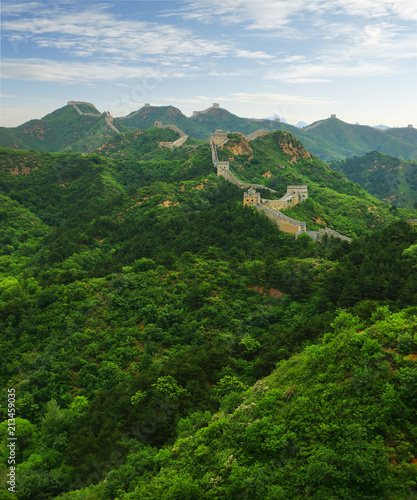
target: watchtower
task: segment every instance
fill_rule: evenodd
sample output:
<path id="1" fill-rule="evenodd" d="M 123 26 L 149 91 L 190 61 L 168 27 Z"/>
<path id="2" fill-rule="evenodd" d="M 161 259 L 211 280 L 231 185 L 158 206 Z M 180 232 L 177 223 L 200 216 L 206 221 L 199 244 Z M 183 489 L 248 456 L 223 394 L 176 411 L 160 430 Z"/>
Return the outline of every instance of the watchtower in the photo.
<path id="1" fill-rule="evenodd" d="M 288 186 L 287 187 L 287 195 L 296 195 L 298 199 L 297 203 L 301 203 L 307 199 L 308 197 L 308 186 L 306 185 L 290 185 Z"/>
<path id="2" fill-rule="evenodd" d="M 253 203 L 256 204 L 261 204 L 261 197 L 260 193 L 255 191 L 252 186 L 248 191 L 244 193 L 244 197 L 243 204 L 245 206 L 247 206 Z"/>
<path id="3" fill-rule="evenodd" d="M 229 173 L 229 162 L 227 161 L 223 161 L 225 162 L 218 162 L 216 163 L 217 173 L 219 176 L 224 174 L 225 173 Z"/>
<path id="4" fill-rule="evenodd" d="M 222 131 L 222 130 L 217 129 L 214 133 L 210 134 L 210 142 L 216 146 L 219 146 L 223 144 L 223 143 L 227 141 L 227 133 Z"/>

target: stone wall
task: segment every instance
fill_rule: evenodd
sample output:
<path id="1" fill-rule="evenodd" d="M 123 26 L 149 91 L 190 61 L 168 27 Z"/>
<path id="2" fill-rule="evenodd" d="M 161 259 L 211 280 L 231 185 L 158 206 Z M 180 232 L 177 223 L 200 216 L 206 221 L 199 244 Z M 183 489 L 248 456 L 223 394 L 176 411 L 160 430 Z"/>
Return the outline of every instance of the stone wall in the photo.
<path id="1" fill-rule="evenodd" d="M 244 206 L 254 206 L 258 211 L 262 211 L 266 216 L 275 222 L 280 230 L 293 235 L 297 238 L 299 234 L 306 233 L 316 242 L 325 234 L 347 241 L 352 241 L 351 239 L 335 231 L 328 228 L 317 231 L 307 231 L 305 222 L 299 221 L 284 214 L 279 210 L 290 208 L 304 201 L 308 198 L 308 186 L 304 185 L 291 185 L 287 186 L 287 193 L 280 200 L 271 200 L 261 199 L 260 193 L 254 191 L 254 188 L 263 189 L 267 189 L 272 192 L 277 192 L 269 188 L 257 184 L 245 183 L 238 179 L 235 175 L 230 172 L 230 166 L 229 162 L 219 162 L 216 142 L 220 143 L 225 134 L 220 131 L 216 131 L 216 133 L 211 135 L 210 145 L 211 147 L 213 164 L 217 169 L 217 174 L 242 189 L 251 188 L 244 193 L 243 202 Z"/>
<path id="2" fill-rule="evenodd" d="M 171 129 L 172 130 L 180 135 L 180 137 L 182 137 L 186 136 L 186 134 L 176 126 L 171 124 L 165 125 L 163 125 L 161 121 L 155 121 L 154 124 L 155 127 L 164 129 L 165 128 Z"/>
<path id="3" fill-rule="evenodd" d="M 185 135 L 181 137 L 180 138 L 173 142 L 173 147 L 179 147 L 183 145 L 188 139 L 190 137 L 187 135 Z"/>
<path id="4" fill-rule="evenodd" d="M 327 236 L 337 238 L 351 243 L 352 239 L 333 230 L 329 228 L 324 228 L 326 229 L 321 229 L 318 231 L 300 231 L 300 233 L 297 233 L 296 237 L 303 232 L 304 232 L 310 236 L 314 242 L 316 242 L 320 240 L 324 235 L 329 235 Z"/>
<path id="5" fill-rule="evenodd" d="M 222 131 L 223 130 L 216 130 L 214 133 L 210 134 L 210 143 L 217 147 L 219 147 L 224 144 L 228 141 L 227 133 Z"/>
<path id="6" fill-rule="evenodd" d="M 80 116 L 86 116 L 99 117 L 102 115 L 101 114 L 93 104 L 88 102 L 80 101 L 69 101 L 68 100 L 67 105 L 72 105 L 76 111 Z M 97 113 L 93 113 L 91 112 L 85 113 L 80 110 L 77 105 L 79 104 L 84 104 L 92 107 L 97 110 Z"/>
<path id="7" fill-rule="evenodd" d="M 257 138 L 268 134 L 269 133 L 267 130 L 263 129 L 260 129 L 248 135 L 243 136 L 249 141 L 255 140 Z"/>
<path id="8" fill-rule="evenodd" d="M 200 114 L 206 114 L 212 110 L 213 109 L 218 109 L 220 108 L 219 103 L 212 103 L 214 104 L 210 107 L 204 110 L 200 111 L 193 111 L 193 112 L 192 116 L 194 117 L 199 115 Z"/>
<path id="9" fill-rule="evenodd" d="M 113 123 L 113 118 L 107 111 L 105 119 L 106 123 L 112 130 L 118 134 L 120 134 L 120 133 L 116 128 Z"/>
<path id="10" fill-rule="evenodd" d="M 297 220 L 287 216 L 279 211 L 268 208 L 260 204 L 254 204 L 253 206 L 258 210 L 262 211 L 266 216 L 275 222 L 281 231 L 291 234 L 295 236 L 299 233 L 306 231 L 306 223 Z"/>

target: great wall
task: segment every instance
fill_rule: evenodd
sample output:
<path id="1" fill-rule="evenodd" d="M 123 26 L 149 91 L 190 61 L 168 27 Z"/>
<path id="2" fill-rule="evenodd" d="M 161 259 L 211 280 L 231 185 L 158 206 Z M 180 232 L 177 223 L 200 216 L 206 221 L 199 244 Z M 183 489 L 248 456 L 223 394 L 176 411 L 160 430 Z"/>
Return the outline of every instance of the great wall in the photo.
<path id="1" fill-rule="evenodd" d="M 292 234 L 297 238 L 300 234 L 304 233 L 311 237 L 312 240 L 316 242 L 326 235 L 350 242 L 352 239 L 329 228 L 321 229 L 318 231 L 307 231 L 305 222 L 299 221 L 284 214 L 279 210 L 292 208 L 296 205 L 305 201 L 308 197 L 308 186 L 304 185 L 291 185 L 287 186 L 287 193 L 281 198 L 276 200 L 262 199 L 260 193 L 256 192 L 255 188 L 262 189 L 266 189 L 272 192 L 277 192 L 260 184 L 245 183 L 238 179 L 235 175 L 230 172 L 230 165 L 229 161 L 219 161 L 217 149 L 224 145 L 228 140 L 227 133 L 217 129 L 210 137 L 210 143 L 213 164 L 217 171 L 216 173 L 243 190 L 249 188 L 247 192 L 244 192 L 243 199 L 244 206 L 252 206 L 259 211 L 261 211 L 276 224 L 281 231 Z M 266 131 L 261 130 L 247 136 L 243 136 L 248 140 L 252 140 L 265 134 Z"/>
<path id="2" fill-rule="evenodd" d="M 170 129 L 179 134 L 180 138 L 177 140 L 173 142 L 159 142 L 159 147 L 161 148 L 165 147 L 171 150 L 175 148 L 181 147 L 187 140 L 190 137 L 186 134 L 176 126 L 171 124 L 163 125 L 161 121 L 155 121 L 154 124 L 155 127 L 163 129 Z"/>
<path id="3" fill-rule="evenodd" d="M 295 185 L 287 186 L 287 193 L 279 199 L 274 200 L 268 199 L 262 199 L 260 193 L 255 191 L 255 188 L 262 189 L 275 193 L 276 191 L 263 185 L 251 183 L 246 183 L 237 178 L 230 170 L 230 161 L 219 161 L 217 149 L 224 145 L 228 140 L 228 133 L 221 130 L 217 130 L 209 136 L 213 165 L 217 170 L 217 174 L 241 189 L 249 189 L 243 195 L 243 206 L 253 206 L 256 210 L 261 211 L 276 224 L 281 231 L 292 234 L 297 238 L 300 234 L 304 233 L 311 237 L 313 241 L 318 242 L 325 234 L 351 243 L 352 239 L 329 228 L 321 229 L 317 231 L 307 231 L 305 222 L 299 221 L 284 214 L 279 210 L 292 208 L 296 205 L 305 201 L 308 197 L 308 185 Z M 159 142 L 159 147 L 173 149 L 183 146 L 189 137 L 176 126 L 171 124 L 163 125 L 161 121 L 155 121 L 153 126 L 163 129 L 170 129 L 179 134 L 180 138 L 172 142 Z M 68 101 L 67 104 L 73 106 L 77 113 L 81 116 L 101 117 L 102 115 L 92 103 L 81 101 Z M 266 129 L 261 129 L 247 135 L 241 135 L 248 141 L 252 141 L 269 133 Z M 113 117 L 106 111 L 105 116 L 106 124 L 116 133 L 121 134 L 113 124 Z M 205 110 L 193 112 L 193 118 L 199 114 L 205 114 L 214 109 L 219 109 L 219 103 L 213 103 L 213 105 Z M 77 105 L 88 105 L 98 112 L 82 112 Z M 150 107 L 150 103 L 145 103 L 144 108 Z M 139 113 L 139 109 L 135 114 Z"/>
<path id="4" fill-rule="evenodd" d="M 103 115 L 97 109 L 94 104 L 88 102 L 82 101 L 68 101 L 66 105 L 71 105 L 80 116 L 89 116 L 98 118 Z M 120 131 L 114 126 L 113 122 L 113 118 L 109 112 L 105 112 L 105 122 L 115 133 L 120 134 Z M 91 112 L 83 112 L 79 109 L 78 105 L 86 105 L 91 107 L 97 111 L 97 113 Z"/>

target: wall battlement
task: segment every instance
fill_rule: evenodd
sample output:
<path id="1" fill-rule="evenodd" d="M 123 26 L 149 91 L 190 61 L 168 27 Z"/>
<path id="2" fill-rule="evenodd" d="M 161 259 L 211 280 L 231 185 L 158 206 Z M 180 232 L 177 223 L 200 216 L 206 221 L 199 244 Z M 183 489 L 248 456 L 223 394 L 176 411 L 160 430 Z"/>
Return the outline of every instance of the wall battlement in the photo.
<path id="1" fill-rule="evenodd" d="M 67 105 L 72 105 L 76 111 L 80 116 L 86 116 L 99 117 L 102 115 L 101 114 L 97 109 L 94 104 L 88 102 L 80 101 L 69 101 L 68 100 Z M 80 110 L 77 105 L 79 105 L 83 104 L 93 107 L 95 110 L 96 108 L 97 113 L 89 112 L 85 113 Z"/>
<path id="2" fill-rule="evenodd" d="M 176 132 L 182 137 L 186 136 L 186 134 L 175 125 L 170 124 L 164 125 L 163 126 L 162 122 L 157 120 L 157 121 L 154 122 L 154 126 L 158 128 L 168 128 Z"/>
<path id="3" fill-rule="evenodd" d="M 324 234 L 347 241 L 353 241 L 348 237 L 343 235 L 329 228 L 321 229 L 318 231 L 307 231 L 305 222 L 299 221 L 288 216 L 279 211 L 282 209 L 287 209 L 305 201 L 308 197 L 308 185 L 288 185 L 286 194 L 281 198 L 277 200 L 262 199 L 260 193 L 256 192 L 255 188 L 262 189 L 267 189 L 273 192 L 275 191 L 262 185 L 245 183 L 239 180 L 235 175 L 230 172 L 230 162 L 220 162 L 218 158 L 217 147 L 227 142 L 227 134 L 220 130 L 216 130 L 210 137 L 210 143 L 212 154 L 213 165 L 217 170 L 217 174 L 242 189 L 248 189 L 243 195 L 243 206 L 253 206 L 256 210 L 261 211 L 269 218 L 275 222 L 280 230 L 287 233 L 292 234 L 297 238 L 300 234 L 305 233 L 309 235 L 315 242 L 319 241 Z"/>
<path id="4" fill-rule="evenodd" d="M 243 136 L 249 141 L 255 140 L 257 138 L 268 134 L 269 133 L 267 130 L 263 129 L 260 129 L 248 135 Z"/>
<path id="5" fill-rule="evenodd" d="M 220 107 L 219 103 L 212 103 L 214 104 L 210 107 L 204 110 L 200 111 L 193 111 L 193 112 L 192 116 L 195 117 L 199 115 L 200 114 L 206 114 L 212 110 L 213 109 L 219 109 Z"/>

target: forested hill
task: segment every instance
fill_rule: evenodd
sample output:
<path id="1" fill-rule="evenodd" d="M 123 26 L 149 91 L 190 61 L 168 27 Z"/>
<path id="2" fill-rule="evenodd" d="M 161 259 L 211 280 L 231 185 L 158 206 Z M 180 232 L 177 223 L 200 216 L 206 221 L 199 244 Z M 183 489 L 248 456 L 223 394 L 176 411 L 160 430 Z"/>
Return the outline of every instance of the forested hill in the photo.
<path id="1" fill-rule="evenodd" d="M 56 110 L 39 120 L 32 120 L 14 128 L 0 127 L 0 145 L 18 149 L 34 149 L 38 151 L 55 152 L 69 150 L 73 151 L 86 152 L 96 148 L 109 138 L 118 135 L 107 125 L 104 114 L 99 116 L 79 115 L 73 106 L 67 105 Z M 82 108 L 86 113 L 93 110 L 88 108 Z"/>
<path id="2" fill-rule="evenodd" d="M 171 151 L 158 145 L 177 136 L 170 130 L 154 128 L 111 138 L 93 154 L 39 152 L 0 148 L 0 397 L 6 402 L 8 388 L 15 388 L 18 443 L 16 458 L 17 492 L 5 491 L 8 469 L 8 414 L 1 405 L 0 434 L 0 498 L 11 500 L 150 498 L 171 500 L 208 498 L 303 499 L 411 498 L 416 495 L 416 399 L 417 229 L 405 220 L 417 218 L 415 210 L 391 212 L 388 206 L 310 155 L 298 140 L 286 131 L 277 131 L 250 142 L 237 133 L 218 151 L 238 177 L 284 191 L 287 184 L 308 183 L 309 199 L 291 211 L 313 228 L 327 225 L 353 237 L 352 244 L 325 237 L 317 244 L 304 234 L 296 240 L 251 207 L 242 207 L 242 191 L 215 174 L 209 145 L 192 143 Z"/>
<path id="3" fill-rule="evenodd" d="M 246 134 L 262 129 L 271 132 L 275 130 L 285 130 L 296 136 L 310 152 L 326 162 L 340 160 L 356 155 L 362 155 L 373 150 L 379 151 L 392 156 L 415 160 L 417 138 L 415 128 L 400 128 L 383 131 L 367 126 L 352 125 L 335 118 L 321 120 L 301 129 L 291 125 L 271 120 L 259 120 L 240 117 L 222 108 L 213 107 L 190 117 L 185 116 L 179 109 L 172 106 L 153 106 L 149 105 L 132 112 L 126 116 L 115 119 L 113 123 L 120 132 L 153 128 L 156 122 L 160 122 L 164 125 L 175 125 L 186 134 L 195 139 L 208 140 L 211 133 L 218 129 Z M 18 127 L 12 128 L 0 127 L 0 145 L 15 148 L 55 152 L 66 150 L 81 152 L 91 152 L 117 134 L 109 125 L 104 114 L 100 116 L 79 116 L 73 106 L 68 105 L 51 113 L 40 120 L 32 120 Z M 85 105 L 84 111 L 98 110 Z"/>
<path id="4" fill-rule="evenodd" d="M 331 168 L 343 174 L 351 181 L 359 184 L 368 191 L 379 198 L 395 206 L 412 208 L 417 202 L 417 162 L 413 161 L 404 161 L 376 151 L 373 151 L 363 156 L 350 158 L 343 161 L 330 163 Z"/>
<path id="5" fill-rule="evenodd" d="M 335 118 L 322 120 L 302 129 L 288 124 L 270 120 L 256 120 L 239 117 L 222 108 L 211 108 L 206 112 L 187 118 L 178 109 L 171 106 L 162 107 L 151 106 L 142 108 L 117 121 L 122 126 L 145 129 L 153 126 L 156 120 L 176 125 L 187 134 L 199 139 L 208 139 L 210 133 L 217 129 L 248 134 L 260 129 L 264 129 L 271 132 L 275 130 L 285 130 L 296 136 L 304 145 L 308 151 L 325 161 L 339 160 L 356 155 L 361 155 L 370 151 L 375 150 L 398 157 L 412 159 L 416 157 L 416 132 L 414 128 L 400 129 L 391 129 L 384 132 L 368 126 L 352 125 Z"/>

